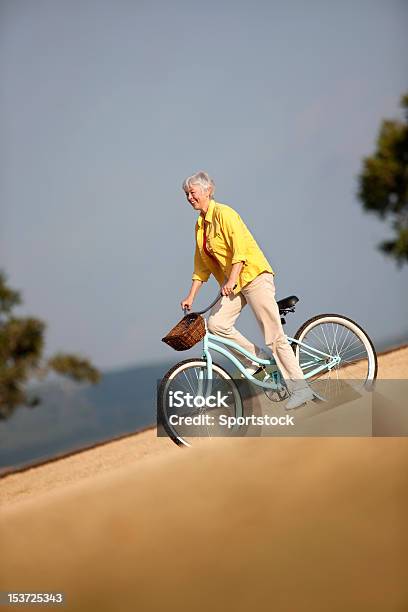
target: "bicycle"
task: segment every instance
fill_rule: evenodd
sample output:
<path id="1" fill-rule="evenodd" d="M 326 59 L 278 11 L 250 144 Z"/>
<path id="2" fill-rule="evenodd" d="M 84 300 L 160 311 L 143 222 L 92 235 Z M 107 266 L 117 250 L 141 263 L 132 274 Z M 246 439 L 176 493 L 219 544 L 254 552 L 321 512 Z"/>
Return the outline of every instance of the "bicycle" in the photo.
<path id="1" fill-rule="evenodd" d="M 232 422 L 238 422 L 244 413 L 242 397 L 242 381 L 249 381 L 254 385 L 262 388 L 269 399 L 276 402 L 284 401 L 289 395 L 284 380 L 272 355 L 270 359 L 258 358 L 230 340 L 209 332 L 205 318 L 202 333 L 202 357 L 183 360 L 172 367 L 163 377 L 158 387 L 157 408 L 158 423 L 162 425 L 167 435 L 179 446 L 192 446 L 190 439 L 198 435 L 211 436 L 214 432 L 214 415 L 225 415 L 222 420 L 224 427 L 217 430 L 215 435 L 235 435 L 242 430 L 239 425 L 230 427 L 228 417 L 232 417 Z M 347 380 L 362 389 L 370 389 L 377 376 L 378 365 L 376 351 L 370 338 L 360 325 L 347 317 L 336 314 L 319 314 L 303 323 L 293 337 L 287 337 L 308 383 L 313 390 L 316 401 L 325 401 L 341 382 Z M 238 358 L 229 351 L 228 347 L 260 364 L 262 379 L 251 376 Z M 294 312 L 298 299 L 295 295 L 277 301 L 282 323 L 286 324 L 286 315 Z M 211 350 L 222 355 L 237 368 L 242 378 L 236 381 L 226 369 L 213 362 Z M 214 389 L 222 389 L 224 400 L 221 407 L 209 403 L 209 398 L 213 396 Z M 183 407 L 184 411 L 174 411 L 174 400 L 179 390 L 185 397 L 190 396 L 186 411 L 185 400 L 176 407 Z M 210 310 L 222 297 L 221 292 L 208 307 L 200 311 L 184 315 L 196 318 Z"/>

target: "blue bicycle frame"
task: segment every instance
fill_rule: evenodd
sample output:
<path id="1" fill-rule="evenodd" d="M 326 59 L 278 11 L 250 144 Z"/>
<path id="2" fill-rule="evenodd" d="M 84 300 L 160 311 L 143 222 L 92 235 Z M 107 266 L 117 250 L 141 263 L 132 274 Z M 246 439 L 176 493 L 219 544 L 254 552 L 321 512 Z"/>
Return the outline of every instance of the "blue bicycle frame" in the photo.
<path id="1" fill-rule="evenodd" d="M 260 358 L 243 348 L 233 341 L 208 332 L 207 323 L 205 319 L 206 334 L 203 339 L 203 350 L 202 357 L 207 361 L 207 379 L 211 380 L 213 378 L 212 371 L 212 362 L 211 349 L 224 356 L 236 366 L 246 379 L 263 388 L 276 390 L 280 386 L 278 380 L 274 378 L 269 382 L 260 381 L 247 372 L 242 363 L 229 351 L 221 345 L 229 346 L 238 352 L 244 355 L 260 365 L 269 366 L 275 366 L 279 373 L 279 369 L 274 358 L 268 359 L 264 359 Z M 309 346 L 293 338 L 287 336 L 289 343 L 295 343 L 302 347 L 304 353 L 311 357 L 310 361 L 300 364 L 306 380 L 325 370 L 330 370 L 339 363 L 340 357 L 330 355 Z"/>

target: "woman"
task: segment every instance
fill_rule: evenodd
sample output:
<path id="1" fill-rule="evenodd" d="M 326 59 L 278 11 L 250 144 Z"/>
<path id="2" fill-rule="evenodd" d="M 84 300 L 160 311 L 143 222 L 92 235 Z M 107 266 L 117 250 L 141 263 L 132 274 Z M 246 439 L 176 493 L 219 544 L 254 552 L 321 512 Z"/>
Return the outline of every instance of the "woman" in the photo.
<path id="1" fill-rule="evenodd" d="M 221 286 L 222 299 L 212 308 L 208 321 L 208 328 L 211 333 L 230 339 L 260 358 L 269 359 L 269 355 L 247 339 L 233 326 L 243 307 L 248 303 L 253 311 L 264 335 L 266 345 L 272 352 L 286 383 L 291 396 L 286 405 L 286 409 L 295 408 L 312 399 L 314 394 L 304 379 L 303 373 L 284 333 L 281 323 L 279 309 L 275 299 L 274 272 L 258 245 L 237 212 L 228 206 L 217 202 L 213 199 L 215 184 L 206 172 L 199 172 L 185 179 L 183 186 L 187 199 L 193 208 L 200 212 L 195 229 L 196 243 L 192 284 L 189 294 L 181 303 L 182 308 L 190 309 L 197 293 L 212 273 Z M 259 369 L 259 364 L 241 356 L 248 365 L 247 371 L 252 375 Z"/>

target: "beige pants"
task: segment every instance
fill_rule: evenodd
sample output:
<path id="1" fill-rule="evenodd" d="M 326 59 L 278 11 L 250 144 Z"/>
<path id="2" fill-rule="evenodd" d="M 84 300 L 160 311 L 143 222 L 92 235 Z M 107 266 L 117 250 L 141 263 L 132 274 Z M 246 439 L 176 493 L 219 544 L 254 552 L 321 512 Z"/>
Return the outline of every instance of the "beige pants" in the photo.
<path id="1" fill-rule="evenodd" d="M 236 320 L 244 306 L 248 303 L 254 313 L 265 339 L 265 344 L 272 352 L 276 362 L 290 390 L 299 387 L 305 386 L 304 376 L 292 349 L 287 339 L 282 327 L 279 310 L 275 297 L 275 288 L 273 274 L 264 271 L 242 289 L 237 295 L 224 296 L 212 309 L 208 321 L 208 328 L 211 333 L 230 339 L 245 349 L 258 357 L 266 359 L 271 357 L 242 335 L 234 326 Z M 240 358 L 247 366 L 256 363 L 240 354 Z"/>

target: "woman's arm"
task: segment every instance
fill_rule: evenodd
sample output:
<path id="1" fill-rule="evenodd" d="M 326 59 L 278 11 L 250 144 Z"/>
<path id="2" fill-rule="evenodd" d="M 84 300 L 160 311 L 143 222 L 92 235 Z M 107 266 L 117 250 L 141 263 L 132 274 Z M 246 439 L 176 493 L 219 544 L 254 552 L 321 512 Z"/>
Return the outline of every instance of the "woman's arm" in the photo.
<path id="1" fill-rule="evenodd" d="M 181 301 L 181 307 L 191 309 L 194 300 L 197 293 L 201 287 L 203 283 L 207 281 L 211 273 L 210 269 L 206 265 L 202 259 L 199 250 L 197 242 L 196 243 L 194 258 L 194 271 L 192 277 L 192 285 L 190 291 L 188 295 L 185 299 Z M 197 225 L 196 230 L 197 232 Z"/>
<path id="2" fill-rule="evenodd" d="M 241 270 L 243 266 L 244 261 L 240 261 L 233 264 L 231 270 L 230 275 L 227 281 L 222 288 L 221 293 L 224 295 L 228 295 L 233 292 L 233 290 L 236 284 Z"/>
<path id="3" fill-rule="evenodd" d="M 191 288 L 189 293 L 187 297 L 181 302 L 181 306 L 183 309 L 186 308 L 190 309 L 197 293 L 200 289 L 203 283 L 203 281 L 197 280 L 193 280 Z"/>

